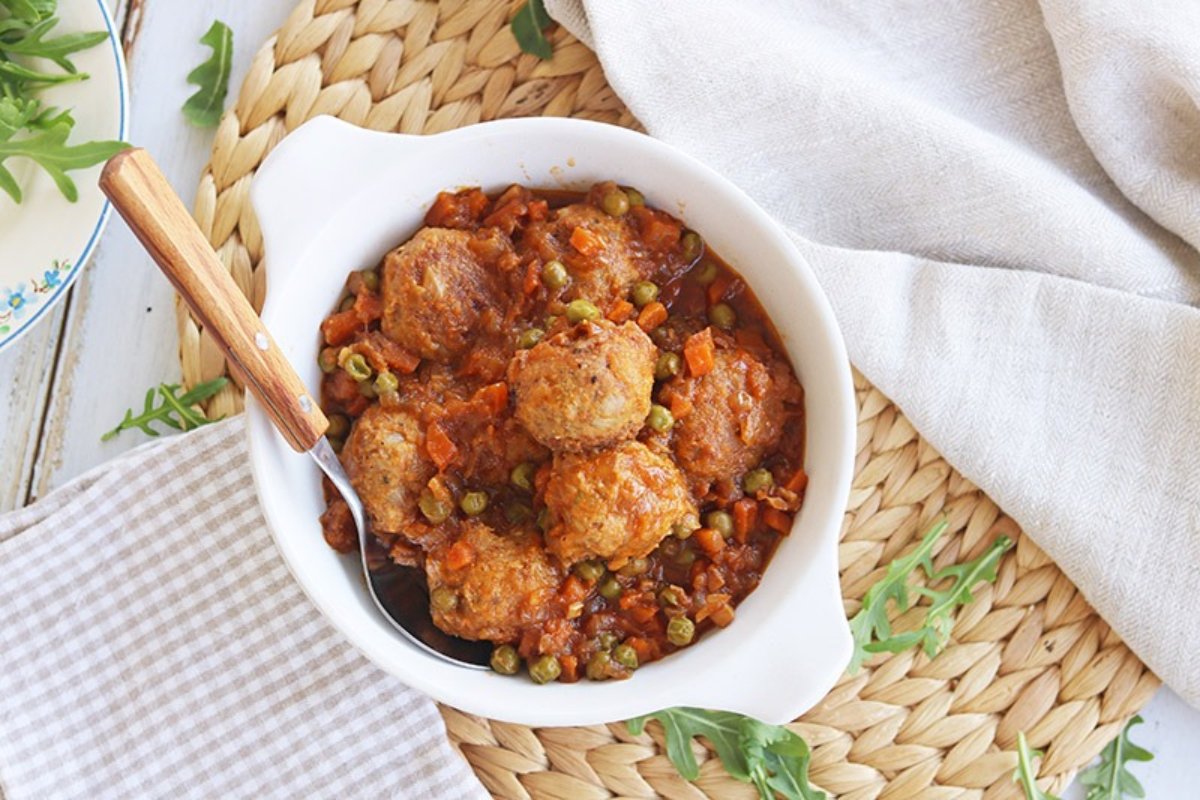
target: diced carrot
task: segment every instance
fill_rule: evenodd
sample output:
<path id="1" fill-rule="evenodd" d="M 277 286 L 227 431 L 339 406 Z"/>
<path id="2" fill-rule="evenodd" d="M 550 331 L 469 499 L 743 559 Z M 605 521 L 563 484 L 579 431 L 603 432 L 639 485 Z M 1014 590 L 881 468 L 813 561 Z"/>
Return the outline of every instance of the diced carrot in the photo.
<path id="1" fill-rule="evenodd" d="M 366 325 L 381 318 L 383 310 L 382 298 L 376 293 L 365 292 L 356 296 L 353 309 L 362 323 Z"/>
<path id="2" fill-rule="evenodd" d="M 446 567 L 451 570 L 458 570 L 464 568 L 472 563 L 475 557 L 475 552 L 472 546 L 465 540 L 458 540 L 449 549 L 446 554 L 445 563 Z"/>
<path id="3" fill-rule="evenodd" d="M 564 654 L 559 657 L 559 661 L 561 666 L 560 682 L 571 683 L 579 680 L 578 667 L 578 659 L 575 655 L 569 654 Z"/>
<path id="4" fill-rule="evenodd" d="M 693 533 L 693 537 L 699 547 L 707 554 L 712 556 L 724 549 L 726 542 L 719 532 L 711 528 L 700 528 Z"/>
<path id="5" fill-rule="evenodd" d="M 678 245 L 682 231 L 680 225 L 665 214 L 652 213 L 643 216 L 642 228 L 641 232 L 643 241 L 650 250 L 664 252 Z"/>
<path id="6" fill-rule="evenodd" d="M 352 347 L 359 349 L 376 371 L 386 369 L 403 374 L 410 374 L 420 365 L 420 358 L 407 350 L 381 332 L 373 331 L 367 335 L 366 339 Z"/>
<path id="7" fill-rule="evenodd" d="M 635 306 L 630 302 L 623 299 L 618 299 L 608 313 L 606 318 L 618 325 L 628 320 L 632 316 Z"/>
<path id="8" fill-rule="evenodd" d="M 527 295 L 532 295 L 536 293 L 541 284 L 540 275 L 540 270 L 536 261 L 534 261 L 527 266 L 522 285 L 523 292 Z"/>
<path id="9" fill-rule="evenodd" d="M 790 515 L 785 512 L 779 510 L 768 506 L 762 510 L 763 522 L 771 529 L 785 535 L 791 531 L 792 519 Z"/>
<path id="10" fill-rule="evenodd" d="M 803 467 L 799 468 L 785 484 L 784 487 L 790 491 L 798 493 L 804 491 L 808 482 L 808 476 Z"/>
<path id="11" fill-rule="evenodd" d="M 694 409 L 694 405 L 691 400 L 677 393 L 673 392 L 670 397 L 669 408 L 673 417 L 677 420 L 685 419 Z"/>
<path id="12" fill-rule="evenodd" d="M 640 663 L 644 663 L 648 662 L 653 654 L 653 650 L 650 643 L 646 639 L 636 636 L 630 636 L 623 642 L 633 648 L 638 657 Z"/>
<path id="13" fill-rule="evenodd" d="M 637 605 L 629 611 L 629 616 L 640 624 L 645 624 L 655 617 L 658 612 L 656 607 L 645 605 Z"/>
<path id="14" fill-rule="evenodd" d="M 646 305 L 641 311 L 638 316 L 637 323 L 644 331 L 649 332 L 658 327 L 668 319 L 668 312 L 665 306 L 660 302 L 655 301 Z"/>
<path id="15" fill-rule="evenodd" d="M 543 200 L 533 200 L 528 205 L 529 217 L 531 221 L 540 221 L 546 218 L 549 213 L 549 207 L 547 201 Z"/>
<path id="16" fill-rule="evenodd" d="M 713 341 L 711 327 L 690 336 L 684 344 L 684 355 L 690 374 L 697 377 L 705 375 L 711 372 L 715 366 L 715 345 Z"/>
<path id="17" fill-rule="evenodd" d="M 499 416 L 508 406 L 508 386 L 503 382 L 497 382 L 480 388 L 475 394 L 475 398 L 483 402 L 487 407 L 493 416 Z"/>
<path id="18" fill-rule="evenodd" d="M 627 592 L 623 592 L 618 601 L 618 605 L 621 609 L 628 610 L 638 605 L 640 601 L 640 595 L 632 591 Z"/>
<path id="19" fill-rule="evenodd" d="M 766 343 L 760 331 L 752 328 L 739 327 L 733 333 L 734 337 L 738 344 L 750 350 L 763 350 L 767 348 Z"/>
<path id="20" fill-rule="evenodd" d="M 721 272 L 707 288 L 707 298 L 710 305 L 715 304 L 720 301 L 734 284 L 736 279 L 727 272 Z"/>
<path id="21" fill-rule="evenodd" d="M 715 565 L 710 565 L 707 570 L 708 574 L 708 588 L 710 592 L 724 587 L 726 584 L 725 578 L 720 569 Z"/>
<path id="22" fill-rule="evenodd" d="M 586 256 L 593 257 L 603 251 L 604 247 L 603 242 L 598 235 L 582 227 L 576 227 L 572 232 L 570 239 L 570 243 L 577 251 Z"/>
<path id="23" fill-rule="evenodd" d="M 724 628 L 731 624 L 736 616 L 732 606 L 727 603 L 716 608 L 712 613 L 710 617 L 717 626 Z"/>
<path id="24" fill-rule="evenodd" d="M 749 534 L 754 530 L 757 523 L 758 503 L 754 499 L 746 497 L 739 500 L 733 504 L 733 513 L 735 536 L 740 543 L 745 543 Z"/>
<path id="25" fill-rule="evenodd" d="M 426 448 L 431 458 L 440 470 L 444 470 L 453 461 L 457 454 L 458 448 L 445 432 L 437 420 L 428 426 L 426 437 Z"/>
<path id="26" fill-rule="evenodd" d="M 564 581 L 560 590 L 560 594 L 564 602 L 568 604 L 581 600 L 588 594 L 588 586 L 576 575 L 571 573 Z"/>
<path id="27" fill-rule="evenodd" d="M 365 327 L 355 310 L 352 308 L 345 311 L 335 313 L 326 318 L 321 324 L 321 328 L 326 344 L 332 346 L 344 345 L 352 339 L 354 334 Z"/>

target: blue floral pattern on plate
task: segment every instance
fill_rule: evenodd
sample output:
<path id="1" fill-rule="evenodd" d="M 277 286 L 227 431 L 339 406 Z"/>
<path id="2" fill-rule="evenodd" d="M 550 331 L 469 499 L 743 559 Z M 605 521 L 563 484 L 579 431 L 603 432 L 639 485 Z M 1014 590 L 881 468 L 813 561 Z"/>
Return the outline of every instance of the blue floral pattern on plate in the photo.
<path id="1" fill-rule="evenodd" d="M 62 284 L 64 278 L 71 270 L 71 262 L 55 260 L 51 268 L 44 271 L 41 279 L 34 279 L 8 287 L 0 287 L 0 337 L 10 333 L 13 323 L 20 320 L 47 300 L 56 288 Z"/>

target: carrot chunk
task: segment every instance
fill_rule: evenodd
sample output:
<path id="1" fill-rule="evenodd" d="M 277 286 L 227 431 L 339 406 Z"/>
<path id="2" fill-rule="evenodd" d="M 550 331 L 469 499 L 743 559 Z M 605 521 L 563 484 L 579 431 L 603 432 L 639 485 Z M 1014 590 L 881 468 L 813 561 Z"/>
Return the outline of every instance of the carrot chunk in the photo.
<path id="1" fill-rule="evenodd" d="M 680 420 L 688 416 L 694 409 L 694 404 L 687 398 L 676 393 L 672 393 L 669 402 L 669 409 L 672 415 L 676 420 Z"/>
<path id="2" fill-rule="evenodd" d="M 715 304 L 723 298 L 734 284 L 736 279 L 728 273 L 722 272 L 716 278 L 707 288 L 707 298 L 710 305 Z"/>
<path id="3" fill-rule="evenodd" d="M 763 520 L 766 525 L 773 530 L 785 535 L 791 531 L 792 519 L 790 515 L 778 509 L 767 507 L 763 511 Z"/>
<path id="4" fill-rule="evenodd" d="M 373 293 L 364 292 L 357 295 L 352 309 L 357 315 L 362 324 L 366 325 L 381 318 L 383 310 L 383 304 L 380 296 Z"/>
<path id="5" fill-rule="evenodd" d="M 719 532 L 711 528 L 700 528 L 693 533 L 693 537 L 700 548 L 707 554 L 712 556 L 724 549 L 725 545 L 725 541 Z"/>
<path id="6" fill-rule="evenodd" d="M 540 270 L 536 261 L 534 261 L 527 266 L 523 281 L 522 290 L 527 295 L 532 295 L 536 293 L 541 283 L 540 274 Z"/>
<path id="7" fill-rule="evenodd" d="M 445 563 L 448 569 L 457 570 L 464 568 L 472 563 L 475 557 L 475 552 L 471 545 L 465 540 L 458 540 L 449 549 L 446 554 Z"/>
<path id="8" fill-rule="evenodd" d="M 758 509 L 758 502 L 751 498 L 742 498 L 733 504 L 733 513 L 735 536 L 740 543 L 745 543 L 749 534 L 754 530 L 757 523 Z"/>
<path id="9" fill-rule="evenodd" d="M 808 482 L 808 475 L 801 466 L 783 486 L 790 491 L 798 493 L 804 491 Z"/>
<path id="10" fill-rule="evenodd" d="M 440 470 L 444 470 L 456 457 L 458 448 L 436 420 L 428 426 L 426 437 L 426 448 L 431 458 Z"/>
<path id="11" fill-rule="evenodd" d="M 684 356 L 691 374 L 698 377 L 710 373 L 715 366 L 715 345 L 713 341 L 711 328 L 705 328 L 704 330 L 690 336 L 684 344 Z"/>
<path id="12" fill-rule="evenodd" d="M 570 239 L 570 243 L 577 251 L 586 256 L 593 257 L 603 251 L 604 247 L 603 242 L 598 235 L 582 227 L 576 227 L 572 232 Z"/>
<path id="13" fill-rule="evenodd" d="M 668 312 L 665 306 L 660 302 L 654 301 L 646 305 L 641 311 L 638 316 L 637 323 L 644 331 L 649 332 L 658 327 L 666 321 L 668 317 Z"/>
<path id="14" fill-rule="evenodd" d="M 334 313 L 324 320 L 321 325 L 321 330 L 327 345 L 334 346 L 344 345 L 353 338 L 354 334 L 365 327 L 356 311 L 352 308 L 346 311 Z"/>
<path id="15" fill-rule="evenodd" d="M 474 397 L 484 403 L 493 416 L 499 416 L 507 407 L 509 394 L 507 385 L 503 382 L 498 382 L 482 387 L 476 392 Z"/>
<path id="16" fill-rule="evenodd" d="M 620 324 L 628 320 L 632 315 L 635 306 L 630 302 L 621 298 L 615 303 L 606 316 L 611 321 L 617 324 Z"/>

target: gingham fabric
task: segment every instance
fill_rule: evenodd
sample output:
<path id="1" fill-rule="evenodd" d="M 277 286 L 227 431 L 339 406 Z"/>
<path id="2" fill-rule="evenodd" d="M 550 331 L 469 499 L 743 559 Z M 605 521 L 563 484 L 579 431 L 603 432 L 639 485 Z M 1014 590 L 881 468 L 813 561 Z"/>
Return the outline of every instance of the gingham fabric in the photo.
<path id="1" fill-rule="evenodd" d="M 100 800 L 108 798 L 469 798 L 486 796 L 467 765 L 449 744 L 434 703 L 368 663 L 321 617 L 286 570 L 266 529 L 251 480 L 242 420 L 232 420 L 137 449 L 64 487 L 33 506 L 0 518 L 0 782 L 5 800 Z"/>
<path id="2" fill-rule="evenodd" d="M 830 297 L 856 367 L 899 406 L 927 440 L 1021 524 L 1146 663 L 1189 702 L 1200 707 L 1200 614 L 1180 612 L 1180 604 L 1200 595 L 1200 136 L 1200 3 L 1195 0 L 771 0 L 642 2 L 638 0 L 546 0 L 550 13 L 595 47 L 612 87 L 651 134 L 690 153 L 730 178 L 787 226 Z"/>

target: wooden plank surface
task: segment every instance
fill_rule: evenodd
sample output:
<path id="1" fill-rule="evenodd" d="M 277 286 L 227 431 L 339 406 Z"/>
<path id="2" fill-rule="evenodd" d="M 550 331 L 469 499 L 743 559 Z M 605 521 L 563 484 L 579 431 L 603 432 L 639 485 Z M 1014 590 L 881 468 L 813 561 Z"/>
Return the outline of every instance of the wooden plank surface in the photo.
<path id="1" fill-rule="evenodd" d="M 108 444 L 98 438 L 120 418 L 125 408 L 139 403 L 146 387 L 179 378 L 173 292 L 122 222 L 114 218 L 99 248 L 66 301 L 20 341 L 0 355 L 0 510 L 17 508 L 96 465 L 146 440 L 140 432 L 126 433 Z M 131 141 L 152 151 L 185 201 L 191 199 L 211 145 L 211 132 L 188 128 L 178 110 L 192 89 L 184 78 L 208 53 L 197 41 L 216 17 L 234 29 L 235 51 L 231 92 L 235 94 L 253 54 L 286 17 L 297 0 L 109 0 L 123 29 L 129 56 L 132 99 Z M 1164 689 L 1145 710 L 1146 723 L 1135 738 L 1159 756 L 1154 763 L 1134 767 L 1151 797 L 1188 797 L 1200 781 L 1200 761 L 1192 757 L 1200 740 L 1200 713 L 1187 707 L 1174 693 Z M 1084 797 L 1077 785 L 1064 794 L 1064 800 Z"/>

